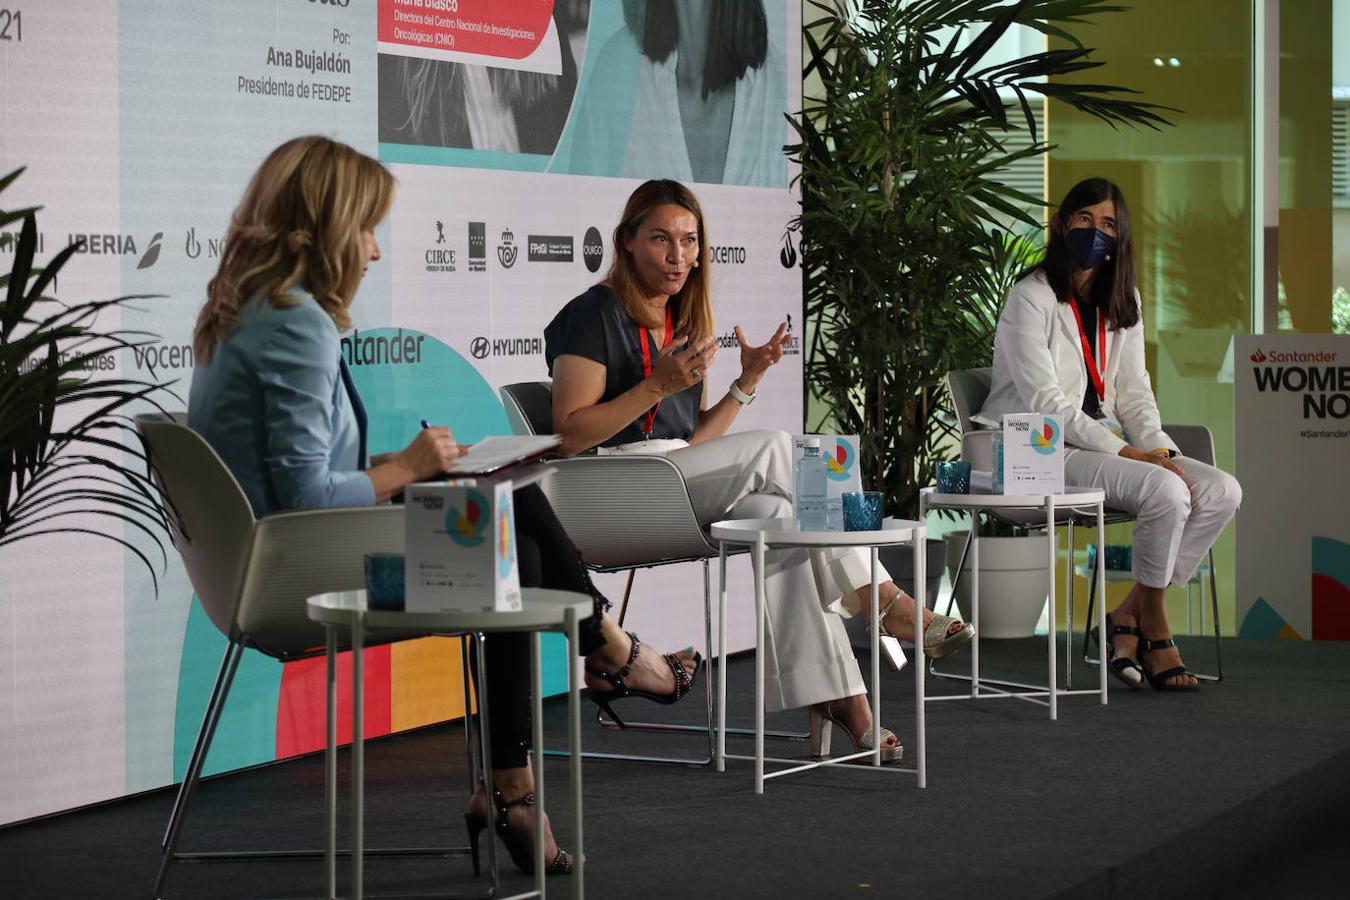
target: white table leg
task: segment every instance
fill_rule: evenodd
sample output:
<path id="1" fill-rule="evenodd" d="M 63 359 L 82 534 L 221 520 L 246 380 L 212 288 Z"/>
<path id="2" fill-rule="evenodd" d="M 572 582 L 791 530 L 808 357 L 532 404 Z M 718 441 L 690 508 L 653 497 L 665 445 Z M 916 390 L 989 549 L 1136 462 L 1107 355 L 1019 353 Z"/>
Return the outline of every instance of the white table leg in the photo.
<path id="1" fill-rule="evenodd" d="M 1099 600 L 1097 609 L 1099 648 L 1104 648 L 1104 643 L 1107 638 L 1106 621 L 1106 608 L 1105 556 L 1104 503 L 1099 501 L 1096 505 L 1097 525 L 1097 542 L 1098 564 L 1095 568 L 1095 576 L 1097 580 L 1097 588 L 1096 593 Z M 1108 701 L 1107 674 L 1108 665 L 1104 652 L 1099 652 L 1099 688 L 1101 705 L 1106 705 Z"/>
<path id="2" fill-rule="evenodd" d="M 569 742 L 569 769 L 573 798 L 573 828 L 576 850 L 574 862 L 572 897 L 576 900 L 584 900 L 584 844 L 583 837 L 581 719 L 580 700 L 575 661 L 575 654 L 579 645 L 579 625 L 575 611 L 567 610 L 565 616 L 568 640 L 568 666 Z"/>
<path id="3" fill-rule="evenodd" d="M 545 842 L 544 833 L 545 783 L 543 759 L 543 715 L 542 698 L 543 684 L 540 641 L 542 637 L 538 631 L 530 632 L 530 662 L 533 686 L 531 699 L 534 791 L 536 800 L 534 832 L 534 842 L 535 888 L 541 898 L 545 896 Z M 569 666 L 573 666 L 574 662 L 569 655 L 566 661 Z"/>
<path id="4" fill-rule="evenodd" d="M 363 676 L 364 618 L 359 612 L 353 619 L 352 634 L 352 701 L 353 705 L 352 724 L 352 828 L 351 897 L 355 900 L 361 900 L 363 893 L 363 785 L 364 779 Z"/>
<path id="5" fill-rule="evenodd" d="M 880 650 L 879 641 L 881 625 L 878 574 L 878 548 L 874 545 L 870 549 L 870 601 L 873 620 L 870 632 L 871 652 L 872 708 L 873 736 L 873 766 L 881 767 L 881 739 L 882 731 L 880 693 Z"/>
<path id="6" fill-rule="evenodd" d="M 971 509 L 970 565 L 971 589 L 971 623 L 976 625 L 976 632 L 972 642 L 971 663 L 971 698 L 979 698 L 979 650 L 980 646 L 979 617 L 980 586 L 979 563 L 979 509 Z"/>
<path id="7" fill-rule="evenodd" d="M 325 869 L 326 895 L 330 900 L 336 899 L 336 746 L 337 740 L 336 713 L 336 660 L 337 630 L 334 625 L 326 624 L 326 726 L 325 781 L 326 831 Z"/>
<path id="8" fill-rule="evenodd" d="M 1054 526 L 1055 508 L 1053 495 L 1046 498 L 1046 538 L 1048 558 L 1047 566 L 1048 584 L 1047 612 L 1048 626 L 1048 662 L 1049 678 L 1047 683 L 1049 714 L 1049 718 L 1053 721 L 1057 719 L 1057 636 L 1056 631 L 1057 617 L 1056 586 L 1055 582 L 1058 557 L 1057 537 Z"/>
<path id="9" fill-rule="evenodd" d="M 915 529 L 913 539 L 913 570 L 915 574 L 915 590 L 914 595 L 915 607 L 916 639 L 914 643 L 916 662 L 914 675 L 915 680 L 916 730 L 917 751 L 916 770 L 918 788 L 926 789 L 926 736 L 925 679 L 927 672 L 927 661 L 925 655 L 922 624 L 923 620 L 922 613 L 926 606 L 926 527 L 921 526 Z"/>
<path id="10" fill-rule="evenodd" d="M 727 673 L 727 551 L 725 542 L 719 542 L 719 594 L 717 668 L 718 681 L 717 688 L 717 738 L 715 770 L 722 773 L 725 769 L 725 753 Z"/>
<path id="11" fill-rule="evenodd" d="M 755 729 L 755 794 L 763 794 L 764 780 L 765 655 L 764 650 L 766 621 L 764 569 L 765 561 L 765 541 L 762 532 L 753 544 L 756 615 L 756 688 Z"/>

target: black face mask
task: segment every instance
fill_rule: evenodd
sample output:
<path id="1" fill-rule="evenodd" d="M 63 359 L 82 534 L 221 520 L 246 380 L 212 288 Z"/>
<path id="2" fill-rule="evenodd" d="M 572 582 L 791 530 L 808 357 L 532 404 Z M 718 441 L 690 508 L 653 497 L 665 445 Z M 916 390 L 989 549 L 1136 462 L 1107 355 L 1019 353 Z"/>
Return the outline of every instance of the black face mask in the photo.
<path id="1" fill-rule="evenodd" d="M 1116 239 L 1102 230 L 1092 227 L 1081 227 L 1069 230 L 1065 236 L 1066 247 L 1073 261 L 1082 269 L 1095 269 L 1115 253 Z"/>

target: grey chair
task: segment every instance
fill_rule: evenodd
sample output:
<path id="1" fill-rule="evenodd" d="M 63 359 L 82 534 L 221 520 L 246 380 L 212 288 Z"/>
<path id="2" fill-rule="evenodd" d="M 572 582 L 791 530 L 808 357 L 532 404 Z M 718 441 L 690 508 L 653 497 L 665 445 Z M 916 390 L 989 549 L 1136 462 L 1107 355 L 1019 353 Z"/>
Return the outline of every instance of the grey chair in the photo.
<path id="1" fill-rule="evenodd" d="M 710 561 L 718 556 L 719 548 L 698 521 L 679 467 L 662 456 L 613 455 L 579 455 L 547 463 L 554 473 L 541 486 L 565 529 L 578 548 L 587 567 L 597 573 L 629 573 L 617 619 L 623 625 L 637 570 L 683 562 L 702 562 L 705 640 L 711 656 L 712 628 Z M 499 391 L 513 432 L 519 434 L 553 434 L 551 382 L 524 382 L 504 386 Z M 587 753 L 593 757 L 701 765 L 712 763 L 714 731 L 711 679 L 704 670 L 706 725 L 695 726 L 645 722 L 627 722 L 629 729 L 665 731 L 699 731 L 707 734 L 707 756 L 695 759 L 624 754 Z M 805 735 L 776 731 L 773 736 L 797 738 Z M 728 733 L 754 734 L 748 729 L 728 729 Z M 603 726 L 613 727 L 613 723 L 597 716 Z"/>
<path id="2" fill-rule="evenodd" d="M 988 368 L 949 371 L 947 382 L 961 437 L 962 456 L 974 469 L 987 471 L 993 469 L 992 431 L 980 428 L 971 419 L 983 406 L 990 390 L 992 369 Z M 1164 425 L 1163 429 L 1175 442 L 1183 455 L 1213 465 L 1215 456 L 1212 435 L 1207 427 L 1192 425 Z M 1066 526 L 1070 552 L 1066 567 L 1068 599 L 1066 629 L 1066 654 L 1072 652 L 1074 582 L 1072 559 L 1075 524 L 1090 524 L 1078 513 L 1067 511 L 1056 518 L 1056 524 Z M 1214 633 L 1217 672 L 1213 675 L 1194 673 L 1198 679 L 1217 682 L 1223 679 L 1220 626 L 1212 547 L 1207 565 Z M 1090 655 L 1087 648 L 1096 596 L 1097 578 L 1089 577 L 1089 598 L 1084 635 L 1083 660 L 1091 665 L 1100 665 L 1100 660 Z M 1107 508 L 1105 516 L 1106 525 L 1134 522 L 1134 517 L 1125 511 Z M 1004 521 L 1034 529 L 1041 523 L 1011 513 L 997 517 Z M 954 579 L 959 581 L 969 547 L 968 539 Z M 1066 686 L 1071 685 L 1072 666 L 1066 669 Z M 1104 554 L 1098 553 L 1097 564 L 1104 565 Z"/>
<path id="3" fill-rule="evenodd" d="M 198 782 L 244 649 L 252 648 L 283 662 L 325 654 L 325 630 L 308 618 L 305 603 L 312 594 L 364 588 L 364 554 L 380 552 L 404 552 L 404 515 L 398 506 L 312 510 L 278 513 L 257 519 L 236 479 L 210 445 L 186 424 L 183 414 L 136 416 L 136 426 L 145 441 L 154 479 L 170 505 L 170 532 L 203 611 L 228 640 L 199 731 L 162 840 L 162 857 L 153 895 L 159 897 L 173 862 L 183 860 L 322 858 L 323 851 L 238 851 L 181 854 L 177 848 L 187 804 Z M 367 856 L 421 855 L 423 851 L 403 848 L 365 851 Z M 469 852 L 468 848 L 433 848 L 424 852 L 437 856 Z M 335 760 L 329 755 L 327 776 L 330 798 L 336 775 Z M 381 633 L 379 643 L 400 639 L 399 634 Z M 328 721 L 333 721 L 333 694 L 328 694 Z"/>

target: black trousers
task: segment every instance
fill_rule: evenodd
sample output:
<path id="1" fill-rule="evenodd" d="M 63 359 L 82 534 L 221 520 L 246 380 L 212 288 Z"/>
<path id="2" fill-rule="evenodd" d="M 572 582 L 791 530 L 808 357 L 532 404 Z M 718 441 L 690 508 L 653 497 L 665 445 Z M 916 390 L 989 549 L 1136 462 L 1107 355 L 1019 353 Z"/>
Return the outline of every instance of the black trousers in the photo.
<path id="1" fill-rule="evenodd" d="M 602 646 L 601 617 L 610 604 L 594 586 L 579 554 L 541 490 L 534 484 L 513 492 L 521 587 L 540 587 L 586 594 L 594 598 L 594 614 L 581 622 L 578 655 L 588 656 Z M 530 667 L 530 633 L 499 633 L 487 637 L 485 649 L 492 767 L 513 768 L 525 766 L 531 741 L 530 701 L 532 686 Z"/>

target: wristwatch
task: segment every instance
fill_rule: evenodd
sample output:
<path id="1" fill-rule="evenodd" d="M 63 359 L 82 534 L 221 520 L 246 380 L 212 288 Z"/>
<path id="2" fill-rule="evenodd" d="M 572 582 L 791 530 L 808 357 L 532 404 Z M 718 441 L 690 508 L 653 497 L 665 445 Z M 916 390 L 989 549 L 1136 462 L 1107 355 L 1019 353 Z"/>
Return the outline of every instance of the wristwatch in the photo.
<path id="1" fill-rule="evenodd" d="M 736 380 L 733 380 L 729 388 L 730 395 L 739 403 L 744 406 L 748 406 L 755 398 L 756 394 L 744 392 L 739 386 Z"/>

